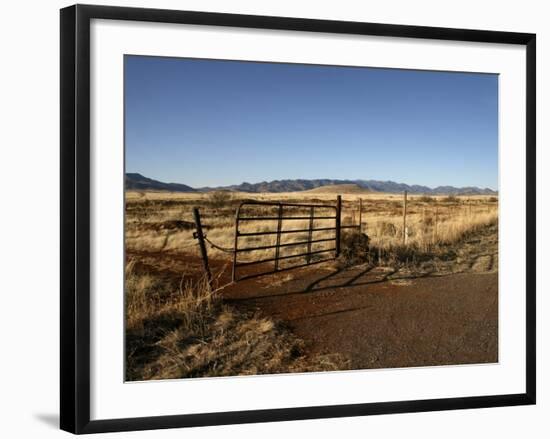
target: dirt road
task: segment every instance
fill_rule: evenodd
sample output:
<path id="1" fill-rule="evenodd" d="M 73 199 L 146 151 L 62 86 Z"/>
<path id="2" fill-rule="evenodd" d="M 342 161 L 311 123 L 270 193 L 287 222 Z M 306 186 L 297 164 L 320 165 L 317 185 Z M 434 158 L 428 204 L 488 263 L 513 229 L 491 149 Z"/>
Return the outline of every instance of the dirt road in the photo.
<path id="1" fill-rule="evenodd" d="M 312 353 L 339 353 L 348 358 L 353 369 L 498 362 L 498 288 L 497 233 L 494 227 L 468 239 L 457 251 L 454 260 L 436 262 L 436 268 L 423 272 L 398 271 L 364 266 L 342 269 L 327 263 L 313 268 L 301 269 L 235 284 L 224 290 L 224 298 L 238 307 L 258 310 L 283 322 L 297 335 L 304 340 Z"/>
<path id="2" fill-rule="evenodd" d="M 302 277 L 298 275 L 280 286 L 266 285 L 259 291 L 257 285 L 232 293 L 229 289 L 225 294 L 225 298 L 240 306 L 260 310 L 264 314 L 286 322 L 293 332 L 307 342 L 312 353 L 341 353 L 350 360 L 352 368 L 373 368 L 493 362 L 497 361 L 498 334 L 497 273 L 471 273 L 413 279 L 385 280 L 390 273 L 358 267 L 342 271 L 331 270 Z"/>

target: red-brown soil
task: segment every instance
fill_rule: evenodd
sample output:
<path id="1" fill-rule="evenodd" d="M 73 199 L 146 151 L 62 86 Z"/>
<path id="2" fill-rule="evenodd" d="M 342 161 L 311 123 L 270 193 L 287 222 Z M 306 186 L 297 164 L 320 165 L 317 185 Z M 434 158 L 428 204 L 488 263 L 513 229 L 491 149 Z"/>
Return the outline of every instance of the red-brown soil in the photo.
<path id="1" fill-rule="evenodd" d="M 308 344 L 310 351 L 316 353 L 339 353 L 347 356 L 353 369 L 498 362 L 498 273 L 468 273 L 410 279 L 387 280 L 389 272 L 363 267 L 344 270 L 330 269 L 303 270 L 281 285 L 274 285 L 270 282 L 260 286 L 257 282 L 226 288 L 223 298 L 237 305 L 257 309 L 264 314 L 286 322 L 291 330 Z"/>

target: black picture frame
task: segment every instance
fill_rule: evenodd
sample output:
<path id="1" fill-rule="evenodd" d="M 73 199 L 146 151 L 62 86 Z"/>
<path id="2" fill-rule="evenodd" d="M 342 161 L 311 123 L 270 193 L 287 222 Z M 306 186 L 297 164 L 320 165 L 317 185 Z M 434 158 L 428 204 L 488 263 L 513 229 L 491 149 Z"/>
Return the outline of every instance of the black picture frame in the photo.
<path id="1" fill-rule="evenodd" d="M 535 153 L 536 137 L 536 34 L 352 22 L 307 19 L 103 6 L 75 5 L 60 10 L 61 52 L 60 69 L 61 109 L 60 113 L 61 133 L 61 274 L 61 348 L 60 425 L 62 429 L 76 434 L 165 428 L 280 421 L 395 413 L 431 411 L 536 404 L 536 314 L 535 230 L 536 222 Z M 526 161 L 527 165 L 526 254 L 526 392 L 517 394 L 310 407 L 146 417 L 123 419 L 90 420 L 90 162 L 90 23 L 92 19 L 122 20 L 316 32 L 494 43 L 521 45 L 526 46 Z"/>

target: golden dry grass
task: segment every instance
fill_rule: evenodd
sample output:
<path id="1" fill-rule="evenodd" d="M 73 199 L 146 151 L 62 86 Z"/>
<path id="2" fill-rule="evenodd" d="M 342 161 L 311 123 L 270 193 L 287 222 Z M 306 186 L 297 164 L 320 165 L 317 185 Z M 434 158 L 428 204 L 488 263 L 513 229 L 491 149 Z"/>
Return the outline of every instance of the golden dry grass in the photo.
<path id="1" fill-rule="evenodd" d="M 133 263 L 129 263 L 126 270 L 126 377 L 128 381 L 217 376 L 222 376 L 339 370 L 346 367 L 346 363 L 340 355 L 327 355 L 305 356 L 303 342 L 269 319 L 256 314 L 247 314 L 225 305 L 207 287 L 205 281 L 197 284 L 182 283 L 178 285 L 151 274 L 139 274 L 134 271 Z"/>
<path id="2" fill-rule="evenodd" d="M 254 194 L 232 193 L 219 200 L 213 200 L 213 194 L 145 192 L 127 192 L 126 245 L 129 251 L 162 251 L 199 255 L 192 235 L 193 227 L 192 209 L 195 205 L 200 208 L 202 220 L 210 240 L 223 248 L 234 248 L 235 232 L 235 212 L 239 202 L 246 199 L 334 205 L 335 195 L 329 187 L 326 194 L 320 190 L 314 192 Z M 452 244 L 459 241 L 467 234 L 498 221 L 498 201 L 495 197 L 483 196 L 466 196 L 456 197 L 434 196 L 428 197 L 415 195 L 408 198 L 407 232 L 406 245 L 428 252 L 438 246 Z M 403 245 L 402 195 L 372 193 L 368 194 L 344 193 L 342 220 L 344 225 L 359 224 L 358 199 L 362 198 L 362 231 L 369 236 L 371 246 L 388 251 Z M 239 237 L 239 247 L 275 245 L 276 235 Z M 277 221 L 241 222 L 240 232 L 269 231 L 276 230 Z M 240 254 L 242 261 L 273 257 L 274 249 Z M 260 214 L 264 216 L 276 216 L 276 208 L 262 207 L 244 209 L 243 214 Z M 308 229 L 308 220 L 283 221 L 283 230 Z M 282 243 L 307 241 L 308 233 L 284 234 Z M 281 248 L 281 256 L 303 253 L 306 246 Z M 209 255 L 214 258 L 229 259 L 231 254 L 209 247 Z M 330 242 L 313 244 L 312 251 L 323 250 L 333 247 L 334 243 Z M 293 208 L 284 215 L 295 216 L 308 215 L 308 210 Z M 324 239 L 333 237 L 335 232 L 314 232 L 313 239 Z M 334 225 L 334 220 L 315 220 L 314 227 L 329 227 Z M 180 228 L 163 227 L 173 221 L 184 221 Z M 332 210 L 317 209 L 316 215 L 333 214 Z M 288 260 L 289 265 L 297 260 Z"/>

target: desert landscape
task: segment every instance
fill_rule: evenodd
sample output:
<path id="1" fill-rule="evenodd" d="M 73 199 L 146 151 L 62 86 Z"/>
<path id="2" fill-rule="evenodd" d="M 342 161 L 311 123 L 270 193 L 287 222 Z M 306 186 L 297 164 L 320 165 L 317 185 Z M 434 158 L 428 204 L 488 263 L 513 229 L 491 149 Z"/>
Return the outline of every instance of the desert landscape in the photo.
<path id="1" fill-rule="evenodd" d="M 408 194 L 405 207 L 403 193 L 380 193 L 352 183 L 327 185 L 291 192 L 244 192 L 233 189 L 206 189 L 199 191 L 137 189 L 127 176 L 126 207 L 126 380 L 136 380 L 419 366 L 498 362 L 498 197 L 494 194 Z M 239 252 L 237 281 L 232 271 L 236 238 L 235 217 L 239 205 L 248 201 L 296 204 L 286 210 L 282 231 L 306 230 L 282 235 L 280 249 L 273 248 L 277 238 L 277 205 L 244 205 L 242 217 L 267 219 L 240 221 L 238 248 L 260 247 L 256 250 Z M 335 221 L 329 217 L 338 195 L 342 196 L 340 253 L 334 254 L 334 230 L 307 232 L 308 228 L 330 229 Z M 198 243 L 192 208 L 198 208 L 204 233 L 212 280 L 209 285 Z M 306 220 L 311 204 L 318 206 L 315 214 L 327 219 Z M 281 258 L 274 274 L 272 258 L 276 250 Z M 321 241 L 309 244 L 310 256 L 302 256 L 309 241 Z"/>

